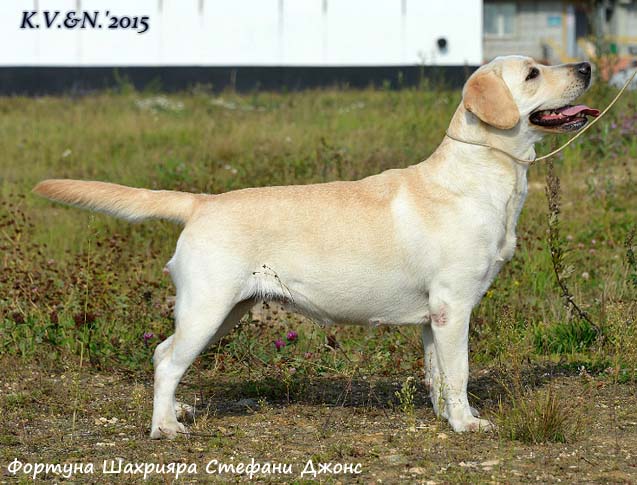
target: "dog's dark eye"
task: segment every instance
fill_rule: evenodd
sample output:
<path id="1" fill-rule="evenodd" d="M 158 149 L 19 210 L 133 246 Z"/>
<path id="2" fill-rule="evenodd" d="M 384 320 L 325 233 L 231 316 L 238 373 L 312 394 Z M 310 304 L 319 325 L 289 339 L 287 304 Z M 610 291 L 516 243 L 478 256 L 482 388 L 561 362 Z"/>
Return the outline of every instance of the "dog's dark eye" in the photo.
<path id="1" fill-rule="evenodd" d="M 529 73 L 526 78 L 526 81 L 533 79 L 538 77 L 540 73 L 539 69 L 538 69 L 534 67 L 529 71 Z"/>

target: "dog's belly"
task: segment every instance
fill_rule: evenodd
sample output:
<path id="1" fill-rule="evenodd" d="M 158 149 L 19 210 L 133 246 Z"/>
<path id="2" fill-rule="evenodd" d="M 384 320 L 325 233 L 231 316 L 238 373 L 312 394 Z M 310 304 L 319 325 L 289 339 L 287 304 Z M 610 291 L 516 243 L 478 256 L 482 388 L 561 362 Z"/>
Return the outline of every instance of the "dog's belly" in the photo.
<path id="1" fill-rule="evenodd" d="M 422 324 L 429 321 L 429 309 L 427 292 L 419 288 L 406 276 L 390 272 L 369 274 L 359 270 L 351 271 L 331 271 L 325 268 L 320 272 L 305 272 L 301 275 L 288 274 L 284 271 L 275 274 L 273 269 L 267 273 L 264 267 L 264 272 L 253 275 L 255 295 L 258 299 L 281 301 L 292 310 L 301 313 L 322 324 L 340 323 L 345 324 L 372 325 L 393 324 L 397 325 Z M 268 263 L 262 265 L 269 269 Z"/>
<path id="2" fill-rule="evenodd" d="M 298 296 L 295 301 L 286 303 L 291 309 L 305 315 L 321 324 L 347 324 L 376 326 L 381 325 L 417 325 L 429 322 L 429 313 L 428 304 L 424 301 L 407 305 L 396 305 L 396 300 L 377 298 L 374 304 L 363 298 L 356 300 L 356 295 L 348 295 L 348 298 L 342 298 L 337 301 L 318 298 L 313 299 Z"/>

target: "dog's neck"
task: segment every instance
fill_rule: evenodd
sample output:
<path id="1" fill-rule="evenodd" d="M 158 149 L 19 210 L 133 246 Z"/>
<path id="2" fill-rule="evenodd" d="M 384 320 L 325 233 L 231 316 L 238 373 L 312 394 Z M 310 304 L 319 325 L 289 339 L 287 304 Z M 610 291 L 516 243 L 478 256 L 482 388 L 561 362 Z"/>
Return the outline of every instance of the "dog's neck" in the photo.
<path id="1" fill-rule="evenodd" d="M 528 165 L 519 162 L 497 150 L 461 142 L 445 137 L 440 145 L 432 155 L 419 166 L 429 179 L 452 191 L 469 195 L 473 194 L 478 197 L 493 197 L 494 193 L 502 194 L 502 202 L 506 204 L 510 198 L 526 191 Z M 535 155 L 534 145 L 541 137 L 534 132 L 520 133 L 529 128 L 522 123 L 510 130 L 498 130 L 487 125 L 465 109 L 461 104 L 456 111 L 448 130 L 455 137 L 468 141 L 481 143 L 497 147 L 520 158 L 533 159 Z M 499 191 L 493 191 L 494 186 L 502 187 Z"/>

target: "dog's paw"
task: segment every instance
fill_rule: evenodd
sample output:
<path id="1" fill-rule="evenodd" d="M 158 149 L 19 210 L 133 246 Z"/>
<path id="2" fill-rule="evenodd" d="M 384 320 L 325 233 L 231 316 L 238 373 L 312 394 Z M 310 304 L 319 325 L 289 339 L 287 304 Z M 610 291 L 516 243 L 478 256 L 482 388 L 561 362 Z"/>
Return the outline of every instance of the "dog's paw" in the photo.
<path id="1" fill-rule="evenodd" d="M 151 439 L 175 439 L 179 435 L 183 435 L 187 434 L 187 430 L 185 426 L 179 422 L 175 421 L 174 423 L 163 423 L 159 425 L 152 427 L 150 435 Z"/>
<path id="2" fill-rule="evenodd" d="M 461 419 L 449 420 L 449 423 L 455 432 L 479 432 L 477 431 L 485 432 L 492 431 L 496 428 L 490 421 L 472 416 Z"/>

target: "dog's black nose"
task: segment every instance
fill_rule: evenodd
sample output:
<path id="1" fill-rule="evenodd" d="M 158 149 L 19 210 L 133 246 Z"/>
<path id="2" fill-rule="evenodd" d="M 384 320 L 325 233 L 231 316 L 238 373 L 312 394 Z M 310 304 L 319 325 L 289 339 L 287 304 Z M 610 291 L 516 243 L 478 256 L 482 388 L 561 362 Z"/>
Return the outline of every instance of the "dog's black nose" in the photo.
<path id="1" fill-rule="evenodd" d="M 583 62 L 576 65 L 576 68 L 579 76 L 588 81 L 591 77 L 591 64 L 588 62 Z"/>

